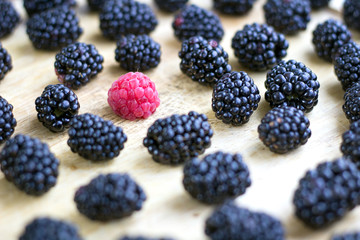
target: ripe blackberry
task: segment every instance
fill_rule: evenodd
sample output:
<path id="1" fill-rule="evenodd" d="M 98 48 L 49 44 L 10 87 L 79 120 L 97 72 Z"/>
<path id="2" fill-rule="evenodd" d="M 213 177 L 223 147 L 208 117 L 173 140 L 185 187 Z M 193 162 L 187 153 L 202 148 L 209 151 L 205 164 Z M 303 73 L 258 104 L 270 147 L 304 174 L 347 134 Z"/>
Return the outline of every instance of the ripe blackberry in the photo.
<path id="1" fill-rule="evenodd" d="M 151 238 L 139 236 L 137 237 L 124 236 L 118 239 L 119 240 L 175 240 L 171 238 Z"/>
<path id="2" fill-rule="evenodd" d="M 345 0 L 343 6 L 343 17 L 345 22 L 348 27 L 353 28 L 357 30 L 360 30 L 360 2 L 357 0 Z"/>
<path id="3" fill-rule="evenodd" d="M 213 86 L 224 74 L 231 72 L 231 66 L 228 62 L 228 54 L 219 43 L 214 40 L 207 40 L 200 36 L 195 36 L 183 41 L 181 49 L 178 55 L 181 59 L 180 66 L 181 71 L 191 78 L 193 80 L 205 85 Z"/>
<path id="4" fill-rule="evenodd" d="M 30 17 L 35 14 L 37 14 L 45 11 L 49 9 L 55 8 L 57 7 L 66 5 L 70 7 L 76 5 L 76 0 L 24 0 L 24 7 L 27 13 Z"/>
<path id="5" fill-rule="evenodd" d="M 76 15 L 74 10 L 70 9 L 66 6 L 61 6 L 55 8 L 44 11 L 38 14 L 33 15 L 27 22 L 27 33 L 34 47 L 38 49 L 49 50 L 55 50 L 68 45 L 74 42 L 79 38 L 83 31 L 81 27 L 79 27 L 79 21 Z"/>
<path id="6" fill-rule="evenodd" d="M 184 172 L 183 184 L 186 191 L 194 198 L 204 203 L 211 204 L 216 204 L 221 203 L 228 199 L 232 199 L 244 194 L 247 188 L 251 185 L 250 174 L 247 165 L 244 163 L 240 154 L 231 154 L 220 152 L 216 152 L 205 156 L 203 160 L 197 158 L 193 158 L 185 163 L 183 174 Z"/>
<path id="7" fill-rule="evenodd" d="M 111 159 L 117 157 L 122 149 L 124 148 L 124 144 L 127 140 L 127 136 L 120 127 L 115 126 L 111 121 L 107 121 L 100 117 L 89 113 L 74 116 L 70 124 L 70 128 L 68 131 L 69 138 L 67 142 L 73 152 L 78 154 L 86 159 L 94 161 L 102 161 Z"/>
<path id="8" fill-rule="evenodd" d="M 42 142 L 38 139 L 27 136 L 26 135 L 18 134 L 13 138 L 9 139 L 6 143 L 0 154 L 0 161 L 1 169 L 7 180 L 14 183 L 17 188 L 30 195 L 42 195 L 55 185 L 57 180 L 59 161 L 51 152 L 47 144 Z"/>
<path id="9" fill-rule="evenodd" d="M 138 211 L 142 208 L 143 203 L 146 199 L 146 195 L 140 186 L 127 174 L 112 173 L 105 175 L 101 174 L 95 178 L 91 180 L 89 184 L 81 187 L 76 191 L 74 200 L 80 213 L 93 220 L 106 221 L 123 218 L 132 214 L 133 212 Z"/>
<path id="10" fill-rule="evenodd" d="M 193 4 L 185 7 L 176 15 L 172 25 L 176 37 L 181 41 L 187 40 L 191 37 L 196 36 L 201 36 L 208 40 L 215 40 L 219 42 L 222 40 L 224 33 L 223 27 L 221 23 L 220 19 L 217 15 L 210 11 L 203 9 Z"/>
<path id="11" fill-rule="evenodd" d="M 147 4 L 141 3 L 137 1 L 131 0 L 107 0 L 104 4 L 102 9 L 100 13 L 100 28 L 102 32 L 103 36 L 112 39 L 119 39 L 122 35 L 131 34 L 148 34 L 155 29 L 158 23 L 155 15 L 153 11 Z"/>
<path id="12" fill-rule="evenodd" d="M 350 41 L 342 46 L 338 49 L 334 56 L 334 60 L 336 64 L 336 59 L 340 57 L 342 58 L 346 56 L 346 55 L 355 54 L 359 55 L 360 53 L 360 46 L 355 42 L 351 40 L 352 41 Z"/>
<path id="13" fill-rule="evenodd" d="M 79 235 L 77 227 L 71 223 L 59 220 L 46 217 L 39 217 L 28 223 L 24 231 L 18 240 L 43 240 L 47 239 L 56 240 L 82 240 L 81 236 Z"/>
<path id="14" fill-rule="evenodd" d="M 316 53 L 319 57 L 329 62 L 333 61 L 336 53 L 340 47 L 347 43 L 351 41 L 351 33 L 344 24 L 338 21 L 333 19 L 329 19 L 323 23 L 318 24 L 316 28 L 313 32 L 313 37 L 312 41 L 314 45 Z"/>
<path id="15" fill-rule="evenodd" d="M 11 137 L 14 132 L 15 127 L 17 126 L 17 122 L 13 115 L 13 106 L 5 99 L 0 96 L 0 144 L 4 143 L 7 140 Z"/>
<path id="16" fill-rule="evenodd" d="M 353 122 L 360 120 L 360 85 L 358 84 L 354 84 L 353 86 L 348 89 L 347 90 L 344 95 L 344 99 L 345 101 L 343 106 L 342 107 L 347 119 L 352 123 Z"/>
<path id="17" fill-rule="evenodd" d="M 101 10 L 104 3 L 104 0 L 87 0 L 88 5 L 91 10 L 94 11 L 99 11 Z"/>
<path id="18" fill-rule="evenodd" d="M 136 36 L 131 34 L 124 36 L 120 37 L 117 43 L 117 47 L 115 51 L 115 60 L 120 63 L 121 67 L 129 71 L 145 71 L 151 68 L 155 68 L 159 63 L 161 54 L 160 45 L 147 35 L 142 35 Z"/>
<path id="19" fill-rule="evenodd" d="M 294 195 L 293 202 L 296 208 L 296 216 L 306 224 L 314 228 L 318 228 L 323 227 L 343 217 L 347 212 L 351 210 L 360 203 L 360 174 L 354 163 L 345 159 L 340 158 L 331 162 L 325 162 L 318 165 L 315 169 L 307 171 L 304 177 L 300 180 L 299 185 Z"/>
<path id="20" fill-rule="evenodd" d="M 205 234 L 212 240 L 253 240 L 284 240 L 284 229 L 280 221 L 273 217 L 265 213 L 251 211 L 247 209 L 238 207 L 232 202 L 227 202 L 216 209 L 206 221 L 205 226 Z"/>
<path id="21" fill-rule="evenodd" d="M 44 90 L 41 95 L 35 101 L 36 108 L 38 120 L 46 127 L 50 130 L 54 132 L 60 132 L 64 130 L 69 127 L 71 119 L 77 114 L 80 107 L 77 96 L 73 91 L 61 84 L 57 84 L 55 85 L 48 85 Z"/>
<path id="22" fill-rule="evenodd" d="M 360 121 L 355 121 L 350 125 L 350 129 L 343 134 L 342 136 L 341 151 L 345 157 L 351 160 L 360 168 Z"/>
<path id="23" fill-rule="evenodd" d="M 4 79 L 5 75 L 11 70 L 12 70 L 12 60 L 10 55 L 7 51 L 2 45 L 0 42 L 0 80 Z"/>
<path id="24" fill-rule="evenodd" d="M 297 148 L 306 143 L 311 136 L 311 131 L 309 128 L 310 123 L 308 119 L 301 110 L 291 107 L 283 106 L 285 107 L 276 107 L 269 111 L 263 118 L 258 128 L 259 137 L 262 142 L 273 152 L 278 153 L 285 153 Z"/>
<path id="25" fill-rule="evenodd" d="M 242 71 L 238 72 L 233 71 L 233 72 L 224 74 L 215 85 L 213 89 L 212 100 L 212 109 L 215 113 L 215 116 L 222 121 L 227 124 L 231 124 L 235 126 L 241 125 L 248 122 L 252 114 L 257 108 L 261 98 L 259 91 L 253 80 L 247 73 Z"/>
<path id="26" fill-rule="evenodd" d="M 77 43 L 72 44 L 65 47 L 58 53 L 56 54 L 54 66 L 55 68 L 55 72 L 58 78 L 59 82 L 63 83 L 66 86 L 73 89 L 78 89 L 85 85 L 94 77 L 104 69 L 102 64 L 104 60 L 103 56 L 99 54 L 97 50 L 94 45 L 77 42 Z"/>
<path id="27" fill-rule="evenodd" d="M 270 107 L 285 106 L 290 106 L 295 107 L 305 112 L 309 112 L 312 111 L 313 107 L 317 105 L 320 84 L 315 73 L 314 73 L 302 63 L 294 60 L 287 61 L 282 61 L 268 72 L 265 84 L 267 90 L 265 93 L 265 100 L 270 103 Z"/>
<path id="28" fill-rule="evenodd" d="M 175 12 L 180 9 L 184 7 L 188 1 L 189 0 L 155 0 L 157 7 L 163 11 L 173 13 L 171 12 Z"/>
<path id="29" fill-rule="evenodd" d="M 294 34 L 302 30 L 306 30 L 307 24 L 310 20 L 310 16 L 311 8 L 309 0 L 267 0 L 266 4 L 263 7 L 265 14 L 266 23 L 274 27 L 278 31 L 285 34 Z"/>
<path id="30" fill-rule="evenodd" d="M 11 2 L 7 0 L 1 0 L 0 3 L 0 38 L 6 36 L 12 32 L 19 23 L 20 21 L 20 17 L 18 13 Z"/>
<path id="31" fill-rule="evenodd" d="M 203 153 L 205 149 L 210 147 L 211 143 L 211 139 L 213 132 L 206 116 L 206 115 L 197 113 L 191 110 L 187 115 L 183 114 L 183 115 L 174 114 L 169 117 L 157 120 L 151 125 L 143 142 L 144 146 L 148 148 L 149 153 L 151 154 L 154 161 L 164 164 L 178 164 L 186 161 Z"/>
<path id="32" fill-rule="evenodd" d="M 349 233 L 340 235 L 340 234 L 335 235 L 330 239 L 333 240 L 360 240 L 360 232 L 353 232 L 355 233 Z"/>
<path id="33" fill-rule="evenodd" d="M 317 9 L 322 8 L 328 6 L 328 5 L 330 1 L 331 0 L 310 0 L 310 4 L 312 9 Z"/>
<path id="34" fill-rule="evenodd" d="M 288 42 L 285 38 L 283 34 L 278 33 L 273 30 L 273 28 L 265 24 L 260 24 L 254 23 L 250 25 L 248 24 L 242 29 L 244 30 L 237 31 L 235 35 L 232 39 L 232 46 L 235 55 L 238 59 L 239 63 L 248 68 L 252 70 L 259 71 L 268 69 L 280 61 L 284 57 L 287 55 L 287 50 L 289 46 Z"/>
<path id="35" fill-rule="evenodd" d="M 214 6 L 215 9 L 225 14 L 238 15 L 242 15 L 248 12 L 252 9 L 253 5 L 256 0 L 213 0 Z"/>

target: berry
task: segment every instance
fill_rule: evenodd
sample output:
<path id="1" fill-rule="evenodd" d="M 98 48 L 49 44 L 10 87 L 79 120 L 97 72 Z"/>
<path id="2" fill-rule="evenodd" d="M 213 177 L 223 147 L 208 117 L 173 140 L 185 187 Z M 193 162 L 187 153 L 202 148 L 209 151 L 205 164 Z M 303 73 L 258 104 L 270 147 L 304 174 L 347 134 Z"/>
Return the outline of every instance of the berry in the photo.
<path id="1" fill-rule="evenodd" d="M 213 0 L 214 6 L 215 9 L 225 14 L 238 15 L 243 15 L 248 12 L 252 9 L 253 5 L 256 0 Z"/>
<path id="2" fill-rule="evenodd" d="M 172 25 L 176 37 L 181 41 L 187 40 L 191 37 L 196 36 L 201 36 L 208 40 L 215 40 L 219 42 L 223 38 L 224 32 L 223 27 L 218 16 L 212 12 L 192 4 L 185 7 L 176 15 Z"/>
<path id="3" fill-rule="evenodd" d="M 2 45 L 0 42 L 0 80 L 4 79 L 5 75 L 11 70 L 12 70 L 12 60 L 10 55 L 7 51 Z"/>
<path id="4" fill-rule="evenodd" d="M 309 112 L 312 111 L 313 107 L 317 105 L 319 92 L 320 84 L 315 73 L 314 73 L 302 63 L 294 60 L 287 61 L 282 61 L 268 72 L 266 77 L 265 86 L 267 90 L 265 93 L 265 100 L 270 103 L 270 107 L 285 106 L 290 106 L 295 107 L 305 112 Z"/>
<path id="5" fill-rule="evenodd" d="M 316 53 L 319 57 L 329 62 L 333 61 L 336 53 L 340 47 L 347 43 L 351 41 L 351 33 L 344 24 L 338 21 L 333 19 L 329 19 L 323 23 L 318 24 L 316 28 L 313 32 L 313 37 L 312 41 L 314 45 Z"/>
<path id="6" fill-rule="evenodd" d="M 175 240 L 171 238 L 151 238 L 139 236 L 137 237 L 124 236 L 118 239 L 119 240 Z"/>
<path id="7" fill-rule="evenodd" d="M 318 165 L 315 169 L 307 171 L 304 177 L 300 180 L 299 185 L 294 195 L 293 202 L 296 208 L 296 216 L 309 226 L 315 228 L 325 227 L 327 225 L 343 217 L 347 212 L 351 210 L 360 203 L 360 174 L 354 163 L 345 159 L 340 158 L 331 162 L 325 162 Z"/>
<path id="8" fill-rule="evenodd" d="M 266 23 L 274 27 L 278 31 L 285 34 L 294 34 L 302 30 L 305 30 L 310 19 L 311 6 L 309 0 L 267 0 L 267 1 L 263 8 L 265 12 Z"/>
<path id="9" fill-rule="evenodd" d="M 186 161 L 203 153 L 204 153 L 205 149 L 210 147 L 211 143 L 211 137 L 213 136 L 213 132 L 206 116 L 206 115 L 192 111 L 185 115 L 186 114 L 181 115 L 175 114 L 165 118 L 156 120 L 149 128 L 146 136 L 143 142 L 144 146 L 148 148 L 149 153 L 151 154 L 154 161 L 164 164 L 178 164 Z"/>
<path id="10" fill-rule="evenodd" d="M 351 160 L 359 167 L 360 167 L 360 121 L 355 121 L 350 125 L 350 129 L 343 134 L 342 137 L 341 152 L 343 153 L 344 157 L 346 157 Z"/>
<path id="11" fill-rule="evenodd" d="M 350 122 L 354 122 L 360 120 L 360 86 L 359 84 L 355 84 L 354 86 L 350 88 L 345 92 L 344 97 L 345 102 L 342 108 L 345 114 L 347 119 L 349 119 Z"/>
<path id="12" fill-rule="evenodd" d="M 5 99 L 0 96 L 0 144 L 4 143 L 7 140 L 11 137 L 14 132 L 15 127 L 17 126 L 17 122 L 13 115 L 13 106 Z"/>
<path id="13" fill-rule="evenodd" d="M 170 13 L 175 12 L 180 9 L 184 7 L 188 1 L 189 0 L 155 0 L 155 2 L 159 9 L 163 11 L 168 12 Z"/>
<path id="14" fill-rule="evenodd" d="M 145 119 L 152 115 L 160 104 L 160 100 L 158 96 L 158 93 L 155 87 L 155 83 L 150 80 L 147 76 L 142 73 L 138 72 L 130 72 L 126 74 L 119 77 L 119 79 L 114 82 L 108 92 L 108 103 L 114 112 L 121 117 L 129 120 L 133 120 L 141 118 Z"/>
<path id="15" fill-rule="evenodd" d="M 76 0 L 24 0 L 24 7 L 27 13 L 30 17 L 33 15 L 38 14 L 50 9 L 65 5 L 69 7 L 75 6 L 76 4 Z"/>
<path id="16" fill-rule="evenodd" d="M 265 115 L 261 121 L 261 123 L 258 127 L 258 131 L 260 140 L 273 152 L 278 153 L 285 153 L 297 148 L 306 143 L 311 136 L 311 131 L 309 128 L 310 123 L 308 119 L 301 110 L 299 110 L 293 107 L 285 107 L 276 107 L 271 110 Z"/>
<path id="17" fill-rule="evenodd" d="M 328 6 L 328 5 L 330 1 L 331 0 L 310 0 L 311 8 L 313 9 L 317 9 L 322 8 Z"/>
<path id="18" fill-rule="evenodd" d="M 127 174 L 112 173 L 105 175 L 102 174 L 91 180 L 89 184 L 81 187 L 76 191 L 74 200 L 79 211 L 81 213 L 90 219 L 101 221 L 106 221 L 118 219 L 130 216 L 133 212 L 138 211 L 142 208 L 143 203 L 146 199 L 146 195 L 140 186 Z"/>
<path id="19" fill-rule="evenodd" d="M 100 11 L 102 9 L 104 2 L 104 0 L 87 0 L 88 5 L 91 10 L 94 11 Z"/>
<path id="20" fill-rule="evenodd" d="M 205 85 L 213 86 L 224 74 L 231 72 L 231 66 L 228 62 L 229 58 L 227 53 L 219 43 L 213 40 L 207 40 L 200 36 L 196 36 L 184 41 L 183 41 L 181 49 L 178 55 L 181 59 L 180 66 L 181 71 L 188 76 L 193 80 Z"/>
<path id="21" fill-rule="evenodd" d="M 89 113 L 85 113 L 74 117 L 70 123 L 70 128 L 68 131 L 69 138 L 67 142 L 73 152 L 78 154 L 86 159 L 94 161 L 102 161 L 112 159 L 118 156 L 124 147 L 124 143 L 127 141 L 127 137 L 122 128 L 114 125 L 111 121 L 107 121 L 100 117 Z"/>
<path id="22" fill-rule="evenodd" d="M 212 100 L 212 109 L 215 113 L 215 116 L 222 121 L 227 124 L 231 124 L 235 126 L 241 125 L 248 122 L 252 114 L 257 108 L 261 98 L 259 91 L 253 80 L 247 73 L 242 71 L 238 72 L 233 71 L 233 72 L 224 74 L 215 85 L 213 89 Z"/>
<path id="23" fill-rule="evenodd" d="M 262 240 L 284 240 L 284 229 L 280 221 L 273 217 L 265 213 L 251 211 L 247 209 L 238 207 L 232 202 L 228 202 L 216 208 L 209 218 L 207 218 L 205 225 L 205 234 L 212 240 Z"/>
<path id="24" fill-rule="evenodd" d="M 56 54 L 54 66 L 55 68 L 55 72 L 58 78 L 58 80 L 66 86 L 73 89 L 78 89 L 83 86 L 87 84 L 92 78 L 102 71 L 103 67 L 102 62 L 103 64 L 104 59 L 102 55 L 100 55 L 94 45 L 77 42 L 77 43 L 72 44 L 65 47 L 58 53 Z"/>
<path id="25" fill-rule="evenodd" d="M 342 58 L 346 56 L 346 55 L 355 54 L 359 54 L 360 48 L 360 46 L 355 42 L 351 40 L 349 42 L 340 47 L 337 51 L 334 56 L 335 56 L 334 59 L 336 65 L 336 59 L 340 57 Z"/>
<path id="26" fill-rule="evenodd" d="M 265 24 L 261 24 L 253 23 L 252 25 L 246 24 L 243 30 L 237 31 L 235 35 L 232 39 L 232 46 L 235 55 L 238 59 L 239 63 L 248 68 L 252 70 L 258 71 L 265 70 L 270 68 L 280 61 L 281 59 L 287 55 L 287 50 L 289 46 L 288 42 L 285 38 L 283 34 L 278 33 L 273 30 L 273 28 Z"/>
<path id="27" fill-rule="evenodd" d="M 122 35 L 131 34 L 139 35 L 140 34 L 148 34 L 154 30 L 158 23 L 155 15 L 151 8 L 146 4 L 137 1 L 131 0 L 107 0 L 104 4 L 102 9 L 100 13 L 100 28 L 102 32 L 103 36 L 112 39 L 119 39 Z"/>
<path id="28" fill-rule="evenodd" d="M 360 240 L 360 232 L 353 232 L 355 233 L 350 233 L 339 235 L 341 234 L 335 235 L 330 239 L 333 240 Z"/>
<path id="29" fill-rule="evenodd" d="M 343 17 L 345 22 L 348 27 L 353 28 L 357 30 L 360 30 L 360 2 L 357 0 L 345 0 L 343 6 Z"/>
<path id="30" fill-rule="evenodd" d="M 70 9 L 66 6 L 62 6 L 44 11 L 38 14 L 33 15 L 27 22 L 27 27 L 26 31 L 33 45 L 36 49 L 51 50 L 56 50 L 68 45 L 76 41 L 84 31 L 79 25 L 79 21 L 76 15 L 74 10 Z"/>
<path id="31" fill-rule="evenodd" d="M 0 154 L 0 161 L 1 169 L 7 180 L 14 183 L 17 188 L 30 195 L 41 195 L 47 192 L 56 184 L 58 173 L 59 160 L 51 153 L 47 144 L 42 142 L 38 139 L 27 136 L 26 135 L 18 134 L 13 138 L 9 139 L 6 143 Z"/>
<path id="32" fill-rule="evenodd" d="M 185 163 L 183 172 L 184 172 L 183 184 L 186 191 L 194 198 L 202 202 L 209 204 L 216 204 L 221 203 L 228 199 L 232 199 L 244 194 L 246 190 L 251 184 L 248 167 L 243 161 L 241 154 L 231 154 L 220 152 L 216 152 L 205 156 L 203 160 L 197 158 L 193 158 Z"/>
<path id="33" fill-rule="evenodd" d="M 48 85 L 44 90 L 41 95 L 37 98 L 35 102 L 38 120 L 46 127 L 50 130 L 54 132 L 60 132 L 65 130 L 65 128 L 68 128 L 71 120 L 77 114 L 80 107 L 77 96 L 73 91 L 61 84 L 54 85 Z"/>
<path id="34" fill-rule="evenodd" d="M 121 67 L 129 71 L 145 71 L 151 68 L 155 68 L 159 63 L 161 54 L 160 45 L 147 35 L 142 35 L 136 36 L 131 34 L 124 36 L 120 37 L 117 43 L 117 47 L 115 51 L 115 60 L 120 63 Z"/>
<path id="35" fill-rule="evenodd" d="M 46 217 L 39 217 L 30 222 L 26 227 L 25 230 L 20 237 L 19 240 L 46 240 L 44 239 L 53 240 L 82 240 L 81 236 L 79 235 L 77 227 L 72 224 L 72 223 L 59 220 Z"/>
<path id="36" fill-rule="evenodd" d="M 11 2 L 7 0 L 1 0 L 0 3 L 0 38 L 1 38 L 8 35 L 13 32 L 15 28 L 20 22 L 20 16 L 18 12 L 16 10 Z"/>

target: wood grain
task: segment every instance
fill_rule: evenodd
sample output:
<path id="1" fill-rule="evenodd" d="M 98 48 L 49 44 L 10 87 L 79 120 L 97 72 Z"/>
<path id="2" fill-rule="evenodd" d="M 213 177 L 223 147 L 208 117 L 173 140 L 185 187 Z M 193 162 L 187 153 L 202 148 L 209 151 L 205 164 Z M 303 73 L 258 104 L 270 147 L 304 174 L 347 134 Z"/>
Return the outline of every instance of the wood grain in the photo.
<path id="1" fill-rule="evenodd" d="M 211 147 L 205 153 L 217 151 L 238 152 L 242 154 L 251 171 L 252 185 L 245 194 L 236 200 L 239 205 L 255 210 L 263 211 L 278 217 L 286 227 L 287 239 L 293 240 L 302 239 L 329 239 L 331 234 L 360 229 L 360 209 L 356 209 L 350 213 L 341 221 L 325 229 L 316 231 L 307 228 L 294 217 L 292 197 L 299 180 L 308 168 L 312 168 L 320 162 L 342 156 L 339 148 L 341 141 L 341 134 L 350 127 L 341 109 L 343 92 L 334 74 L 332 65 L 318 58 L 314 53 L 311 41 L 312 31 L 318 23 L 331 17 L 339 19 L 341 13 L 329 9 L 313 12 L 307 31 L 286 38 L 291 42 L 286 59 L 295 59 L 303 62 L 316 73 L 321 84 L 319 103 L 308 116 L 311 123 L 312 135 L 307 144 L 297 150 L 285 155 L 277 155 L 270 152 L 258 139 L 257 127 L 261 119 L 270 108 L 264 98 L 264 82 L 266 72 L 257 73 L 248 71 L 258 85 L 262 98 L 258 109 L 253 115 L 248 124 L 238 127 L 227 126 L 216 119 L 211 109 L 211 89 L 195 83 L 181 73 L 177 54 L 181 45 L 173 35 L 171 27 L 173 16 L 158 11 L 150 0 L 146 0 L 155 10 L 159 20 L 159 25 L 151 36 L 162 45 L 162 62 L 157 68 L 146 73 L 156 84 L 161 100 L 161 104 L 156 113 L 148 119 L 132 122 L 123 120 L 113 113 L 107 103 L 107 92 L 112 82 L 125 73 L 114 60 L 115 43 L 103 38 L 99 29 L 98 15 L 88 11 L 85 0 L 80 0 L 77 9 L 84 32 L 79 41 L 94 44 L 105 58 L 104 71 L 88 85 L 77 91 L 81 106 L 80 113 L 90 112 L 97 114 L 123 128 L 129 139 L 119 157 L 106 163 L 92 163 L 72 153 L 66 143 L 67 133 L 55 134 L 43 127 L 37 120 L 34 102 L 46 85 L 57 83 L 53 65 L 56 52 L 50 52 L 35 50 L 28 39 L 25 30 L 26 17 L 20 0 L 13 1 L 23 17 L 23 21 L 12 35 L 2 40 L 3 45 L 12 55 L 14 68 L 0 84 L 0 94 L 14 105 L 14 114 L 18 122 L 16 133 L 28 134 L 49 144 L 52 150 L 61 162 L 60 173 L 57 185 L 42 197 L 30 197 L 18 190 L 0 174 L 0 240 L 17 239 L 27 222 L 38 216 L 50 216 L 71 221 L 77 224 L 85 239 L 115 239 L 124 234 L 158 236 L 169 236 L 178 239 L 200 240 L 206 238 L 204 231 L 204 221 L 213 208 L 193 200 L 184 190 L 182 184 L 182 166 L 175 167 L 165 166 L 155 163 L 142 145 L 147 129 L 156 119 L 176 113 L 186 113 L 192 110 L 207 114 L 215 132 Z M 110 172 L 129 172 L 145 190 L 148 198 L 141 211 L 124 220 L 102 223 L 91 221 L 79 214 L 73 201 L 74 193 L 78 187 L 88 182 L 98 174 Z M 247 23 L 264 22 L 262 7 L 264 0 L 258 0 L 250 13 L 243 17 L 233 17 L 220 15 L 226 32 L 222 45 L 230 55 L 230 62 L 236 71 L 243 70 L 234 57 L 231 47 L 231 39 L 237 30 L 241 29 Z M 211 10 L 211 0 L 191 2 Z M 359 41 L 359 34 L 354 33 L 354 40 Z"/>

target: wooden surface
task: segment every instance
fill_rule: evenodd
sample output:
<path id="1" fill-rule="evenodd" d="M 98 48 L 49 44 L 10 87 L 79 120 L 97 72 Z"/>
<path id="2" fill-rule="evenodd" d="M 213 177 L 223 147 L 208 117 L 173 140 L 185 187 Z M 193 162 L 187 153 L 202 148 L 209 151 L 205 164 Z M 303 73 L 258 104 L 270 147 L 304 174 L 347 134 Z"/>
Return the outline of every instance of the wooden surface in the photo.
<path id="1" fill-rule="evenodd" d="M 5 180 L 4 175 L 0 172 L 0 240 L 17 239 L 27 222 L 38 216 L 50 216 L 71 221 L 77 224 L 85 239 L 115 239 L 124 234 L 158 236 L 168 236 L 184 240 L 199 240 L 206 239 L 204 232 L 204 221 L 214 208 L 195 201 L 184 190 L 182 184 L 182 166 L 174 167 L 161 165 L 153 161 L 142 143 L 148 127 L 157 119 L 176 113 L 181 114 L 193 110 L 206 114 L 215 132 L 212 143 L 206 154 L 219 150 L 241 153 L 251 172 L 252 185 L 245 194 L 236 200 L 240 206 L 269 213 L 279 218 L 285 226 L 288 239 L 317 239 L 322 240 L 329 239 L 331 234 L 360 229 L 360 208 L 356 209 L 350 213 L 341 221 L 325 229 L 316 231 L 307 228 L 295 218 L 292 202 L 293 193 L 300 179 L 307 169 L 314 167 L 320 162 L 342 156 L 339 148 L 341 141 L 341 134 L 350 127 L 341 109 L 343 92 L 334 74 L 332 65 L 318 58 L 314 53 L 311 41 L 312 31 L 318 22 L 322 22 L 330 17 L 341 18 L 338 12 L 328 9 L 313 13 L 307 30 L 289 38 L 290 45 L 286 59 L 295 59 L 303 62 L 316 73 L 321 84 L 319 102 L 312 112 L 308 114 L 311 124 L 312 135 L 307 144 L 297 150 L 285 155 L 277 155 L 270 152 L 258 139 L 257 127 L 261 119 L 270 108 L 264 98 L 264 83 L 266 72 L 255 73 L 249 72 L 258 86 L 262 97 L 258 110 L 253 115 L 248 124 L 238 127 L 229 126 L 216 119 L 211 109 L 211 89 L 192 81 L 180 72 L 177 54 L 181 44 L 175 39 L 171 25 L 174 16 L 159 12 L 153 5 L 159 20 L 159 24 L 151 36 L 162 45 L 162 62 L 157 68 L 146 73 L 156 84 L 162 102 L 155 114 L 148 119 L 132 122 L 123 120 L 114 114 L 107 103 L 107 92 L 112 82 L 125 73 L 114 60 L 115 43 L 103 38 L 99 29 L 98 15 L 88 11 L 85 1 L 80 1 L 77 9 L 84 32 L 79 41 L 95 44 L 100 53 L 105 57 L 104 71 L 86 86 L 76 92 L 81 105 L 80 113 L 90 112 L 97 114 L 123 128 L 129 139 L 119 157 L 106 163 L 92 163 L 72 153 L 66 143 L 67 133 L 52 133 L 38 122 L 34 105 L 35 100 L 47 85 L 57 83 L 53 65 L 56 52 L 39 51 L 33 48 L 25 32 L 25 16 L 21 0 L 15 0 L 16 7 L 22 13 L 23 21 L 12 35 L 2 40 L 3 45 L 12 55 L 14 68 L 0 84 L 0 94 L 14 106 L 14 114 L 18 122 L 15 134 L 22 133 L 37 137 L 49 144 L 52 150 L 61 162 L 58 184 L 46 194 L 40 197 L 27 196 Z M 125 219 L 106 223 L 101 223 L 89 220 L 78 212 L 73 201 L 75 190 L 100 173 L 127 172 L 133 176 L 144 189 L 148 197 L 142 210 Z M 231 37 L 247 23 L 264 22 L 262 7 L 264 0 L 258 0 L 249 15 L 242 17 L 233 17 L 220 15 L 226 34 L 221 44 L 228 51 L 233 70 L 243 70 L 236 61 L 231 48 Z M 190 1 L 211 10 L 211 0 Z M 356 42 L 360 39 L 358 34 L 353 32 Z M 151 0 L 145 2 L 152 4 Z"/>

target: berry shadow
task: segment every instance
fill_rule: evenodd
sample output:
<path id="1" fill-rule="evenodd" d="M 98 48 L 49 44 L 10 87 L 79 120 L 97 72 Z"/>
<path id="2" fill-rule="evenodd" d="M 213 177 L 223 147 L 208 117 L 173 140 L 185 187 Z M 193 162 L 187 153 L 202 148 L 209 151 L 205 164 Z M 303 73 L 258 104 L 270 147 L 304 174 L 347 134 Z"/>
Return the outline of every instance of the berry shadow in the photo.
<path id="1" fill-rule="evenodd" d="M 5 206 L 11 206 L 11 208 L 15 208 L 15 205 L 23 205 L 25 200 L 27 204 L 36 204 L 37 200 L 42 196 L 36 196 L 28 195 L 20 190 L 11 182 L 10 182 L 4 177 L 0 179 L 0 193 L 1 203 Z M 2 176 L 4 175 L 0 175 L 0 177 Z M 52 189 L 48 190 L 51 191 Z M 18 200 L 21 199 L 21 201 Z"/>
<path id="2" fill-rule="evenodd" d="M 343 97 L 345 92 L 342 89 L 340 82 L 338 82 L 332 81 L 335 79 L 328 79 L 325 87 L 326 89 L 327 94 L 332 98 L 333 98 L 335 102 L 340 103 L 338 102 L 343 102 Z"/>
<path id="3" fill-rule="evenodd" d="M 93 169 L 96 171 L 101 168 L 105 168 L 112 165 L 114 163 L 115 159 L 103 161 L 99 161 L 97 162 L 88 160 L 75 153 L 72 152 L 69 146 L 67 146 L 68 151 L 64 151 L 59 159 L 60 161 L 60 167 L 69 169 L 73 171 L 75 171 L 79 169 L 84 170 L 88 170 Z"/>
<path id="4" fill-rule="evenodd" d="M 213 210 L 214 205 L 205 204 L 193 198 L 184 190 L 179 194 L 175 195 L 171 198 L 168 199 L 167 207 L 173 211 L 178 212 L 182 213 L 180 214 L 186 213 L 190 213 L 194 215 L 201 214 L 199 213 L 203 214 L 204 211 L 208 211 L 210 213 L 211 210 Z"/>

